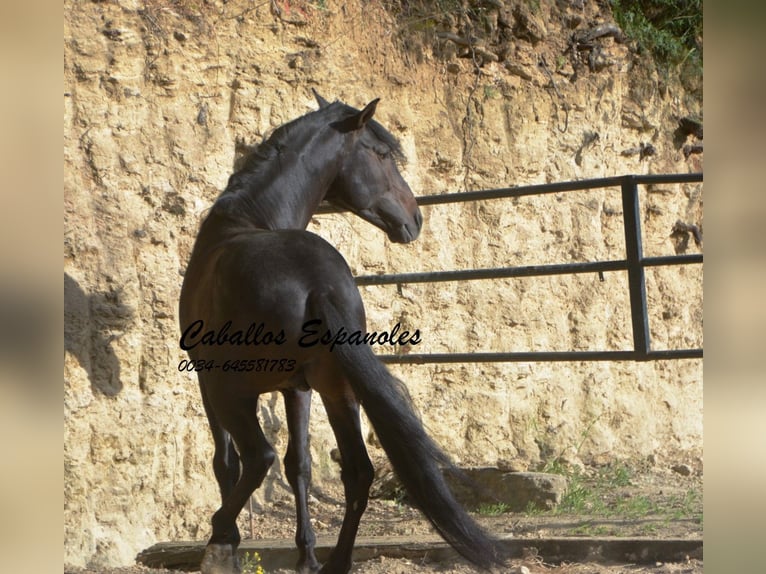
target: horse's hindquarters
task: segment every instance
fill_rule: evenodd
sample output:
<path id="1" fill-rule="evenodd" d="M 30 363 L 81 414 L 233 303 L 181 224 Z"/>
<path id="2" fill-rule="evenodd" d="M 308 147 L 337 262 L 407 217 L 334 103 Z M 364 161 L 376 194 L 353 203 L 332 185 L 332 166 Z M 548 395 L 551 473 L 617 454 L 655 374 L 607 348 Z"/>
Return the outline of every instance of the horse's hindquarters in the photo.
<path id="1" fill-rule="evenodd" d="M 235 392 L 257 393 L 305 385 L 300 375 L 304 367 L 331 353 L 338 340 L 354 334 L 360 339 L 365 330 L 363 304 L 350 270 L 337 250 L 315 234 L 303 231 L 254 231 L 223 240 L 220 247 L 198 252 L 208 254 L 207 259 L 192 260 L 184 284 L 181 303 L 182 319 L 180 345 L 189 355 L 190 361 L 183 365 L 185 370 L 198 372 Z M 349 320 L 342 333 L 328 331 L 320 316 L 323 299 L 328 292 L 344 304 Z"/>

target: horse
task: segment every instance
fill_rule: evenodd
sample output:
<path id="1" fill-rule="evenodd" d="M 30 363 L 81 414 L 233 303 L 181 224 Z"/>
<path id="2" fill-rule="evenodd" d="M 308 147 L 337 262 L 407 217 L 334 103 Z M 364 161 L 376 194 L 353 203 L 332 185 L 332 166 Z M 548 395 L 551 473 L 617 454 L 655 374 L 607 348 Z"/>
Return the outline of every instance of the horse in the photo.
<path id="1" fill-rule="evenodd" d="M 397 168 L 404 156 L 398 140 L 373 118 L 379 99 L 375 99 L 360 110 L 338 101 L 331 103 L 315 93 L 319 108 L 277 128 L 235 171 L 201 223 L 184 277 L 179 304 L 181 343 L 196 373 L 214 444 L 213 468 L 223 502 L 212 518 L 212 531 L 201 565 L 202 574 L 240 572 L 236 551 L 241 539 L 235 520 L 252 493 L 259 487 L 276 456 L 257 419 L 258 395 L 279 390 L 284 398 L 289 438 L 284 461 L 285 475 L 295 496 L 297 521 L 295 541 L 300 554 L 296 569 L 302 573 L 345 574 L 351 570 L 353 546 L 375 472 L 366 450 L 360 424 L 360 404 L 408 494 L 439 534 L 465 558 L 485 570 L 500 562 L 499 546 L 456 502 L 445 481 L 441 470 L 451 466 L 448 457 L 425 432 L 404 387 L 375 356 L 365 336 L 365 308 L 348 264 L 339 252 L 325 240 L 305 229 L 323 199 L 348 210 L 383 230 L 392 242 L 407 243 L 417 239 L 424 222 L 416 200 Z M 307 439 L 311 391 L 319 393 L 340 451 L 345 510 L 337 543 L 324 566 L 315 557 L 315 536 L 310 522 L 307 501 L 312 469 Z"/>

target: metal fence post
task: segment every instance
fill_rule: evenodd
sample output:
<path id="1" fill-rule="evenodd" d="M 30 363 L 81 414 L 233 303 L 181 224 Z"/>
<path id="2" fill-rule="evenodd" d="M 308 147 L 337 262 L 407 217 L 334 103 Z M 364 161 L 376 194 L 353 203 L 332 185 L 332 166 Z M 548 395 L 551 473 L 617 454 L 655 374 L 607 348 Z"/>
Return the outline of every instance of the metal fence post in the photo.
<path id="1" fill-rule="evenodd" d="M 632 350 L 588 351 L 549 351 L 441 353 L 377 355 L 384 363 L 408 364 L 486 362 L 609 361 L 636 361 L 690 359 L 702 359 L 703 349 L 677 349 L 651 350 L 645 278 L 645 267 L 703 264 L 703 253 L 643 257 L 638 185 L 695 183 L 703 181 L 703 173 L 632 175 L 504 188 L 422 196 L 417 198 L 418 204 L 423 206 L 521 197 L 545 194 L 620 187 L 622 193 L 624 230 L 626 243 L 626 258 L 619 260 L 442 271 L 418 272 L 360 276 L 355 278 L 358 285 L 389 285 L 401 283 L 432 283 L 444 281 L 457 281 L 617 271 L 628 271 L 634 346 Z M 346 210 L 325 203 L 316 213 L 333 213 Z"/>
<path id="2" fill-rule="evenodd" d="M 638 186 L 635 176 L 624 176 L 621 184 L 626 252 L 634 347 L 637 360 L 647 360 L 650 350 L 650 335 L 648 319 L 646 289 L 642 247 Z"/>

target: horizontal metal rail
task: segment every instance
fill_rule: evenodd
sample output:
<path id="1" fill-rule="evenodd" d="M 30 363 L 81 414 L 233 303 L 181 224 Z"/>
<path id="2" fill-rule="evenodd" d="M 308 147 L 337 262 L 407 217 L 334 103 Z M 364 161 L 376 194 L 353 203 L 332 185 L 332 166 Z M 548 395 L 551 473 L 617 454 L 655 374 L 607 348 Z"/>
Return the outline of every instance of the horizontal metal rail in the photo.
<path id="1" fill-rule="evenodd" d="M 588 190 L 615 187 L 620 187 L 627 178 L 639 185 L 647 185 L 689 183 L 703 182 L 703 173 L 687 173 L 689 174 L 653 175 L 631 175 L 540 184 L 473 191 L 427 195 L 416 197 L 417 205 L 424 206 L 468 202 L 484 200 L 502 199 L 545 194 Z M 317 209 L 316 214 L 323 214 L 345 212 L 348 208 L 335 206 L 328 203 L 324 203 Z"/>
<path id="2" fill-rule="evenodd" d="M 671 349 L 669 350 L 654 350 L 644 354 L 631 350 L 617 351 L 546 351 L 512 352 L 481 352 L 459 353 L 398 354 L 376 355 L 383 363 L 407 364 L 437 364 L 460 363 L 527 362 L 554 362 L 633 361 L 687 359 L 695 359 L 704 357 L 702 349 Z"/>
<path id="3" fill-rule="evenodd" d="M 388 274 L 368 275 L 355 277 L 358 286 L 442 282 L 526 277 L 623 271 L 628 269 L 628 260 L 614 260 L 608 261 L 510 267 L 461 270 Z M 686 255 L 644 258 L 644 266 L 670 266 L 703 263 L 703 257 L 700 253 Z"/>
<path id="4" fill-rule="evenodd" d="M 634 349 L 618 351 L 485 352 L 377 355 L 384 363 L 415 364 L 518 362 L 589 361 L 640 361 L 703 358 L 703 349 L 651 350 L 644 269 L 650 267 L 703 264 L 703 254 L 644 257 L 642 251 L 638 185 L 694 183 L 703 181 L 703 173 L 663 175 L 634 175 L 456 193 L 423 196 L 416 198 L 419 206 L 487 200 L 615 187 L 621 190 L 626 251 L 626 258 L 619 260 L 511 267 L 370 275 L 356 277 L 356 283 L 361 286 L 477 280 L 623 271 L 627 271 L 631 311 Z M 347 209 L 323 204 L 316 213 L 337 213 Z"/>

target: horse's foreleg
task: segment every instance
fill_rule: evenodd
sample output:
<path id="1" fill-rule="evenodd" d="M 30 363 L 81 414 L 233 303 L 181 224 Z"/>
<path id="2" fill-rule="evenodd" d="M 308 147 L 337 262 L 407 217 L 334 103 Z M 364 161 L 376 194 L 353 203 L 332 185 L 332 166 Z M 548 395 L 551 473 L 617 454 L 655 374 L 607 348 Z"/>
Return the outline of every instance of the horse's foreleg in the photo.
<path id="1" fill-rule="evenodd" d="M 240 541 L 236 521 L 237 517 L 250 496 L 261 484 L 275 458 L 274 451 L 264 435 L 257 418 L 257 399 L 238 402 L 236 409 L 227 412 L 224 422 L 239 450 L 242 469 L 241 476 L 212 518 L 213 533 L 207 546 L 201 568 L 202 574 L 227 574 L 240 572 L 236 551 Z"/>
<path id="2" fill-rule="evenodd" d="M 344 517 L 337 543 L 329 559 L 319 574 L 346 574 L 351 568 L 352 551 L 361 517 L 367 505 L 369 491 L 374 475 L 374 470 L 366 450 L 361 429 L 358 403 L 352 399 L 350 391 L 337 398 L 328 398 L 323 396 L 323 401 L 340 450 L 342 471 L 341 475 L 344 486 L 346 505 Z"/>
<path id="3" fill-rule="evenodd" d="M 300 573 L 316 572 L 321 567 L 315 556 L 315 535 L 310 522 L 308 506 L 308 490 L 311 480 L 311 460 L 309 448 L 308 431 L 311 397 L 311 391 L 292 389 L 283 391 L 289 436 L 287 451 L 284 460 L 286 477 L 294 493 L 296 508 L 297 523 L 295 541 L 300 554 L 296 569 Z"/>

